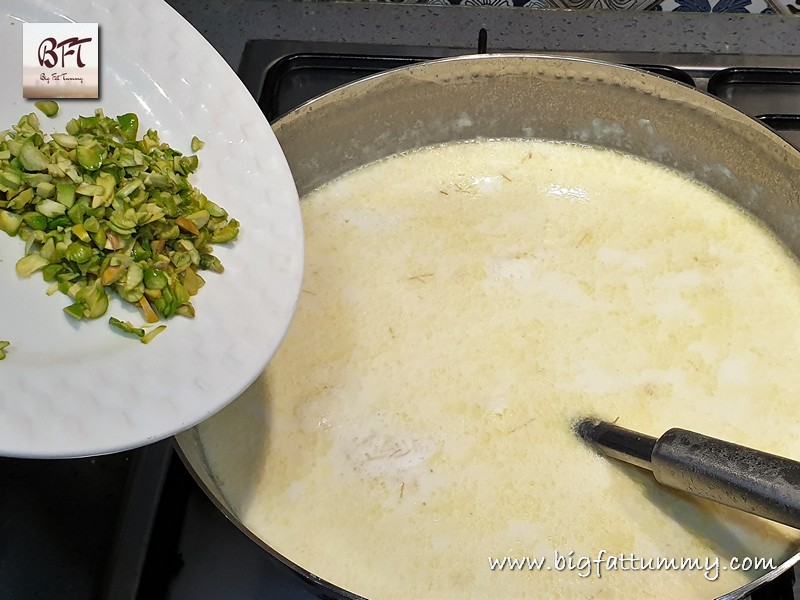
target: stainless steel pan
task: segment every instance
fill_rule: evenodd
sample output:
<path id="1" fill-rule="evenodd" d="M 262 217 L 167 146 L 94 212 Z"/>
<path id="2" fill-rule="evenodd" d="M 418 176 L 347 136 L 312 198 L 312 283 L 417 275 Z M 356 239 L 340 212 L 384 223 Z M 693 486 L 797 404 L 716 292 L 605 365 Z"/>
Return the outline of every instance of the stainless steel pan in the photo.
<path id="1" fill-rule="evenodd" d="M 560 140 L 608 147 L 649 159 L 687 174 L 735 201 L 767 225 L 794 253 L 800 256 L 800 153 L 761 124 L 717 100 L 681 84 L 629 68 L 592 61 L 529 55 L 483 55 L 447 59 L 411 66 L 364 79 L 309 102 L 279 120 L 273 127 L 289 162 L 301 196 L 345 172 L 388 155 L 431 144 L 478 138 L 531 138 Z M 216 481 L 221 475 L 209 470 L 197 432 L 194 428 L 175 437 L 185 463 L 220 509 L 247 534 L 328 596 L 358 597 L 318 579 L 309 571 L 314 564 L 298 565 L 270 550 L 269 539 L 260 539 L 243 526 Z M 763 580 L 771 579 L 800 560 L 800 553 L 752 584 L 723 596 L 727 600 L 743 597 Z"/>

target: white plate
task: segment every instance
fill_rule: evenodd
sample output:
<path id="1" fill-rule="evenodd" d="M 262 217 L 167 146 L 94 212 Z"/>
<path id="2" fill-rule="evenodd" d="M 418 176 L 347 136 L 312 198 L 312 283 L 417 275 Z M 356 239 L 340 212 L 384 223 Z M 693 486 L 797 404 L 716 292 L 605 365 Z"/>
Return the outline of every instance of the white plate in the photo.
<path id="1" fill-rule="evenodd" d="M 100 100 L 60 100 L 61 110 L 57 119 L 40 118 L 44 132 L 63 131 L 67 119 L 102 107 L 110 117 L 132 111 L 140 116 L 140 135 L 149 128 L 157 129 L 162 140 L 187 153 L 193 134 L 206 142 L 193 183 L 241 222 L 240 239 L 216 252 L 227 270 L 221 275 L 208 273 L 205 286 L 193 300 L 198 315 L 192 320 L 179 317 L 167 320 L 167 329 L 147 346 L 114 332 L 107 323 L 108 315 L 143 323 L 138 313 L 114 299 L 106 316 L 96 321 L 76 323 L 61 311 L 70 300 L 59 292 L 49 297 L 39 273 L 26 280 L 16 277 L 14 265 L 23 254 L 23 242 L 0 233 L 0 339 L 12 342 L 6 359 L 0 362 L 0 455 L 33 457 L 66 457 L 107 453 L 147 444 L 193 426 L 230 402 L 256 378 L 279 345 L 294 312 L 302 275 L 303 234 L 296 189 L 284 156 L 264 116 L 235 74 L 204 38 L 168 5 L 158 0 L 117 1 L 97 0 L 3 0 L 0 12 L 0 130 L 6 129 L 25 113 L 35 111 L 32 101 L 22 99 L 21 64 L 22 22 L 96 22 L 100 23 Z"/>

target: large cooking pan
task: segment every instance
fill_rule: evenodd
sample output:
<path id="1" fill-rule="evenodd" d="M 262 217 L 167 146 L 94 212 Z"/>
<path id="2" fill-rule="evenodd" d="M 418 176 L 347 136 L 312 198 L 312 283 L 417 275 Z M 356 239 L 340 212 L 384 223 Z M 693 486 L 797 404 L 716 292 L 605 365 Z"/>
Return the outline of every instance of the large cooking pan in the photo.
<path id="1" fill-rule="evenodd" d="M 686 174 L 729 197 L 767 225 L 796 255 L 800 256 L 800 153 L 764 126 L 715 99 L 677 83 L 632 69 L 591 61 L 527 55 L 484 55 L 448 59 L 416 65 L 377 75 L 339 89 L 302 106 L 275 123 L 274 130 L 288 159 L 301 196 L 347 171 L 395 153 L 431 144 L 478 138 L 530 138 L 560 140 L 607 147 L 649 159 Z M 268 536 L 261 539 L 248 530 L 218 484 L 226 474 L 212 472 L 205 459 L 203 445 L 196 428 L 176 436 L 177 444 L 185 463 L 221 510 L 267 551 L 277 556 L 328 596 L 357 597 L 313 576 L 314 563 L 298 565 L 272 551 Z M 772 578 L 799 560 L 799 553 L 762 579 Z M 743 598 L 753 586 L 733 591 L 726 598 Z"/>

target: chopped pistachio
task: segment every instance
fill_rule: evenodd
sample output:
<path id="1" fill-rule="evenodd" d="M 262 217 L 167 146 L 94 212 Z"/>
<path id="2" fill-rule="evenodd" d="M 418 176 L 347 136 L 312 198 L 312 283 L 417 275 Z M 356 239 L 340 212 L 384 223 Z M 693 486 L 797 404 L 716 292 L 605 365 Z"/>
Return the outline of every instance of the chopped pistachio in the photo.
<path id="1" fill-rule="evenodd" d="M 119 129 L 122 136 L 125 141 L 130 142 L 135 141 L 137 136 L 139 123 L 137 114 L 132 113 L 128 113 L 117 117 L 117 121 L 119 125 Z"/>
<path id="2" fill-rule="evenodd" d="M 50 118 L 54 117 L 59 111 L 59 106 L 57 102 L 53 101 L 35 101 L 35 106 L 46 116 Z"/>
<path id="3" fill-rule="evenodd" d="M 47 167 L 49 162 L 43 153 L 31 143 L 24 143 L 21 147 L 19 154 L 19 160 L 23 168 L 29 172 L 35 172 L 47 170 Z"/>
<path id="4" fill-rule="evenodd" d="M 141 342 L 144 344 L 148 344 L 151 341 L 158 335 L 166 329 L 166 325 L 161 325 L 156 327 L 141 338 Z"/>
<path id="5" fill-rule="evenodd" d="M 22 185 L 22 180 L 19 174 L 9 168 L 8 168 L 0 172 L 0 185 L 12 189 L 16 189 Z"/>
<path id="6" fill-rule="evenodd" d="M 10 346 L 10 342 L 2 340 L 0 340 L 0 360 L 2 360 L 6 358 L 6 354 L 5 350 Z"/>
<path id="7" fill-rule="evenodd" d="M 36 206 L 36 210 L 47 217 L 52 217 L 66 213 L 66 206 L 56 201 L 46 199 L 39 202 Z"/>
<path id="8" fill-rule="evenodd" d="M 63 309 L 66 314 L 78 320 L 82 319 L 84 315 L 84 306 L 80 303 L 75 303 L 68 306 Z"/>
<path id="9" fill-rule="evenodd" d="M 26 133 L 30 132 L 34 133 L 40 129 L 40 123 L 38 117 L 35 113 L 29 113 L 21 118 L 18 124 L 18 128 L 22 131 Z"/>
<path id="10" fill-rule="evenodd" d="M 31 211 L 26 213 L 21 216 L 25 224 L 33 230 L 44 231 L 47 227 L 47 218 L 40 213 Z"/>
<path id="11" fill-rule="evenodd" d="M 165 274 L 161 269 L 153 268 L 146 268 L 144 271 L 144 281 L 146 289 L 157 290 L 163 290 L 168 284 L 167 278 Z"/>
<path id="12" fill-rule="evenodd" d="M 65 257 L 68 259 L 77 263 L 87 263 L 92 257 L 92 251 L 91 247 L 84 243 L 80 242 L 72 242 L 67 248 L 65 252 Z"/>
<path id="13" fill-rule="evenodd" d="M 197 155 L 185 156 L 160 141 L 157 131 L 149 130 L 139 139 L 139 119 L 133 112 L 110 119 L 99 108 L 93 115 L 74 118 L 48 142 L 35 112 L 22 116 L 16 125 L 0 133 L 0 229 L 9 235 L 19 235 L 25 242 L 25 256 L 16 263 L 17 274 L 25 277 L 41 269 L 48 295 L 60 291 L 74 300 L 64 311 L 76 319 L 97 318 L 106 312 L 112 290 L 123 300 L 136 304 L 149 324 L 176 314 L 192 318 L 196 312 L 190 301 L 206 281 L 198 274 L 199 268 L 223 273 L 221 262 L 212 254 L 211 244 L 229 242 L 237 237 L 240 223 L 190 184 L 188 177 L 199 167 Z M 149 331 L 133 328 L 145 344 L 165 329 L 161 326 Z M 59 107 L 54 103 L 37 103 L 37 107 L 45 114 Z M 192 152 L 200 150 L 204 143 L 195 136 L 192 140 Z"/>
<path id="14" fill-rule="evenodd" d="M 36 187 L 36 194 L 44 198 L 50 198 L 55 194 L 56 188 L 52 183 L 46 182 L 40 182 Z"/>
<path id="15" fill-rule="evenodd" d="M 34 199 L 34 190 L 30 188 L 26 188 L 18 193 L 16 196 L 11 197 L 7 194 L 9 198 L 7 208 L 18 211 L 24 207 Z"/>
<path id="16" fill-rule="evenodd" d="M 71 183 L 60 183 L 56 185 L 56 200 L 68 208 L 73 206 L 75 199 L 75 186 Z"/>
<path id="17" fill-rule="evenodd" d="M 205 270 L 209 270 L 213 272 L 221 273 L 224 272 L 224 267 L 216 256 L 209 254 L 202 254 L 200 258 L 200 268 Z"/>
<path id="18" fill-rule="evenodd" d="M 83 307 L 83 312 L 82 317 L 93 319 L 102 316 L 107 310 L 109 302 L 108 297 L 103 287 L 97 279 L 93 284 L 86 285 L 81 288 L 75 296 L 76 302 Z"/>
<path id="19" fill-rule="evenodd" d="M 94 171 L 98 169 L 102 166 L 103 159 L 100 150 L 96 147 L 83 146 L 79 145 L 76 150 L 76 156 L 79 164 L 83 167 L 90 171 Z"/>
<path id="20" fill-rule="evenodd" d="M 86 196 L 94 196 L 98 195 L 103 194 L 105 190 L 102 186 L 93 184 L 82 183 L 76 187 L 74 191 L 75 194 Z"/>
<path id="21" fill-rule="evenodd" d="M 142 328 L 138 328 L 134 326 L 128 321 L 122 321 L 114 317 L 109 317 L 109 324 L 125 333 L 132 334 L 140 338 L 142 338 L 145 334 L 145 330 Z"/>
<path id="22" fill-rule="evenodd" d="M 19 276 L 26 277 L 30 275 L 34 272 L 43 268 L 49 264 L 49 261 L 45 258 L 38 254 L 29 254 L 17 261 L 16 266 L 16 271 Z"/>
<path id="23" fill-rule="evenodd" d="M 0 209 L 0 229 L 9 235 L 16 236 L 23 221 L 23 217 L 15 213 Z"/>
<path id="24" fill-rule="evenodd" d="M 109 317 L 109 324 L 123 332 L 138 337 L 143 344 L 148 344 L 155 337 L 166 329 L 166 325 L 161 325 L 148 332 L 143 328 L 136 327 L 128 321 L 122 321 L 114 317 Z"/>
<path id="25" fill-rule="evenodd" d="M 177 308 L 175 314 L 183 316 L 190 318 L 194 318 L 195 314 L 194 308 L 191 304 L 187 303 L 182 305 Z"/>
<path id="26" fill-rule="evenodd" d="M 50 137 L 58 144 L 64 148 L 69 149 L 73 149 L 77 148 L 78 144 L 78 139 L 74 136 L 68 134 L 60 133 L 55 133 Z"/>
<path id="27" fill-rule="evenodd" d="M 159 321 L 159 318 L 156 312 L 155 312 L 145 296 L 139 299 L 139 304 L 142 310 L 144 316 L 147 323 L 155 323 Z"/>
<path id="28" fill-rule="evenodd" d="M 210 241 L 213 243 L 225 243 L 233 240 L 238 236 L 240 223 L 236 219 L 231 219 L 227 224 L 213 232 Z"/>

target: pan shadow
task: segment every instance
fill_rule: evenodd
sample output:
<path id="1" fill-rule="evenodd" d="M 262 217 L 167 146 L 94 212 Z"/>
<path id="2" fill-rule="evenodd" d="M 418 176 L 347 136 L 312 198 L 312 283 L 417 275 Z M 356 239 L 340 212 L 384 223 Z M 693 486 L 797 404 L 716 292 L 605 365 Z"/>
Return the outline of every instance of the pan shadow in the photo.
<path id="1" fill-rule="evenodd" d="M 210 419 L 202 423 L 192 430 L 197 452 L 189 459 L 215 502 L 223 506 L 235 522 L 241 522 L 247 509 L 256 500 L 258 487 L 263 477 L 268 476 L 265 467 L 266 456 L 271 435 L 272 406 L 266 370 L 233 402 Z"/>

